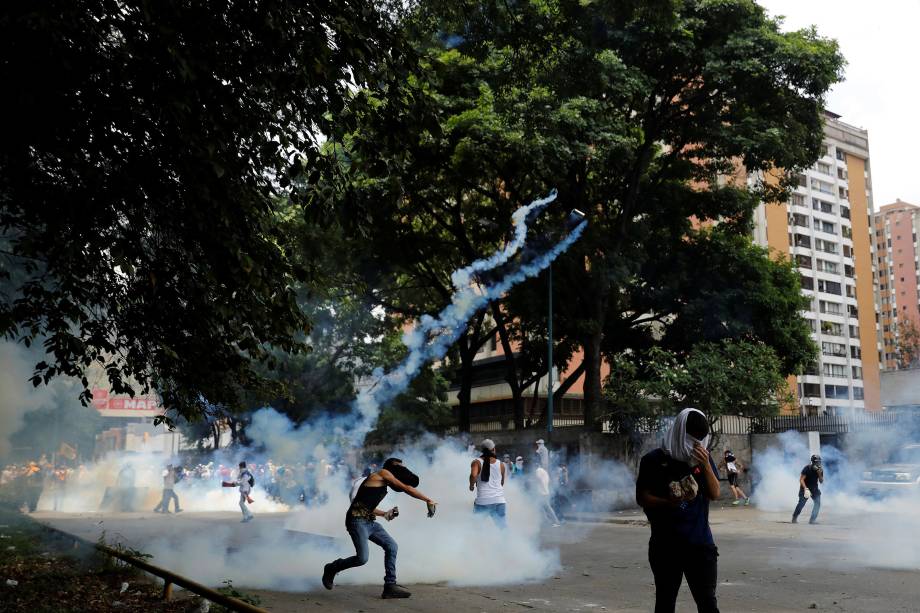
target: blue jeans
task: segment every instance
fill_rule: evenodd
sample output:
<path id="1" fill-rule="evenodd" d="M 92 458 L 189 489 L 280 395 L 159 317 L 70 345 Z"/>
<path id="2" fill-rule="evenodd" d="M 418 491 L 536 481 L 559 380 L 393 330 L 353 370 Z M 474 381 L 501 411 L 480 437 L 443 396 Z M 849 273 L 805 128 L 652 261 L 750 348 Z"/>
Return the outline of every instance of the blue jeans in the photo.
<path id="1" fill-rule="evenodd" d="M 821 507 L 820 494 L 818 495 L 812 495 L 811 498 L 813 502 L 813 506 L 810 518 L 810 522 L 815 522 L 816 521 Z M 793 519 L 796 520 L 806 504 L 807 500 L 802 493 L 800 493 L 798 502 L 793 515 Z"/>
<path id="2" fill-rule="evenodd" d="M 396 584 L 396 560 L 398 548 L 397 543 L 377 521 L 348 517 L 346 521 L 346 528 L 353 542 L 356 554 L 348 558 L 334 560 L 332 564 L 335 573 L 351 568 L 362 566 L 367 563 L 369 554 L 368 540 L 378 545 L 384 550 L 385 584 Z"/>
<path id="3" fill-rule="evenodd" d="M 486 514 L 491 516 L 496 525 L 502 528 L 506 528 L 506 504 L 503 503 L 496 504 L 484 505 L 474 504 L 474 512 L 478 514 Z"/>

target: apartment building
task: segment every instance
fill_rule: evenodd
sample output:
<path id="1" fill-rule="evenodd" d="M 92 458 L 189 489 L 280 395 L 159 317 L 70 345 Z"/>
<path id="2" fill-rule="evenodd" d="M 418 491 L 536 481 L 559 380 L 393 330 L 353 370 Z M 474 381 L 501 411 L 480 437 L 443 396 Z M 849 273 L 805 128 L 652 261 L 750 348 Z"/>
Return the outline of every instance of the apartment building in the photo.
<path id="1" fill-rule="evenodd" d="M 920 233 L 920 207 L 898 200 L 894 203 L 882 206 L 873 216 L 874 238 L 878 276 L 877 294 L 882 342 L 881 364 L 884 370 L 893 370 L 909 366 L 900 351 L 902 336 L 908 321 L 920 329 L 920 243 L 917 238 Z"/>
<path id="2" fill-rule="evenodd" d="M 810 308 L 804 314 L 811 326 L 813 338 L 820 349 L 817 364 L 802 376 L 790 378 L 799 405 L 788 409 L 808 414 L 837 414 L 866 410 L 880 410 L 879 328 L 877 323 L 874 281 L 874 249 L 870 234 L 872 206 L 868 135 L 866 131 L 841 122 L 838 115 L 826 112 L 823 154 L 813 166 L 797 176 L 798 183 L 788 203 L 761 205 L 756 214 L 755 241 L 795 261 L 801 275 L 803 292 L 810 300 Z"/>

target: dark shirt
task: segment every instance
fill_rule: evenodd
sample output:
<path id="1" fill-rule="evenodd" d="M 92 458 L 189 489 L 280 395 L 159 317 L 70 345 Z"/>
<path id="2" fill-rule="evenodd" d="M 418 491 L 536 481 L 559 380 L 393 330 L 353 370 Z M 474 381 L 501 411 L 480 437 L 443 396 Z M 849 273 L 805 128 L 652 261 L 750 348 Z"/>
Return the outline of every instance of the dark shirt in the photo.
<path id="1" fill-rule="evenodd" d="M 365 485 L 366 479 L 359 487 L 351 504 L 347 513 L 347 517 L 363 519 L 375 521 L 374 511 L 387 494 L 388 489 L 386 485 L 375 487 L 369 487 Z"/>
<path id="2" fill-rule="evenodd" d="M 801 473 L 805 478 L 805 484 L 812 496 L 820 496 L 821 494 L 819 487 L 819 471 L 815 466 L 810 464 L 804 467 Z M 800 495 L 804 494 L 804 489 L 800 486 Z"/>
<path id="3" fill-rule="evenodd" d="M 644 509 L 651 526 L 651 538 L 653 543 L 669 544 L 710 545 L 714 543 L 708 520 L 709 506 L 709 499 L 705 492 L 706 482 L 702 467 L 698 465 L 692 469 L 687 463 L 676 460 L 659 448 L 647 454 L 641 459 L 636 486 L 637 495 L 640 491 L 646 491 L 654 496 L 670 500 L 670 482 L 679 481 L 691 473 L 699 486 L 699 491 L 694 500 L 683 502 L 676 508 L 666 508 Z M 717 468 L 710 456 L 710 464 L 715 475 Z"/>

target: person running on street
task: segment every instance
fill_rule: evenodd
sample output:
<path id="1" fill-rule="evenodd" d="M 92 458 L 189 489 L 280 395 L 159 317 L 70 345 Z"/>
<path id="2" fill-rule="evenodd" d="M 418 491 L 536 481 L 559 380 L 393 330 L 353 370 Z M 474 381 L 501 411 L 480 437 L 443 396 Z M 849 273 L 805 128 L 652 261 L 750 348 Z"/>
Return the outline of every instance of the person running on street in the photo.
<path id="1" fill-rule="evenodd" d="M 560 521 L 552 507 L 550 502 L 551 498 L 550 489 L 550 479 L 549 474 L 543 467 L 538 465 L 534 472 L 534 476 L 536 484 L 537 505 L 543 514 L 551 523 L 553 527 L 560 527 Z"/>
<path id="2" fill-rule="evenodd" d="M 348 558 L 341 558 L 325 565 L 322 580 L 323 586 L 328 590 L 333 589 L 336 574 L 347 569 L 361 566 L 367 563 L 369 552 L 368 541 L 375 543 L 384 550 L 385 579 L 382 599 L 411 597 L 411 592 L 396 584 L 396 571 L 397 543 L 377 521 L 378 516 L 390 521 L 399 515 L 397 506 L 384 512 L 377 507 L 387 494 L 389 487 L 426 503 L 429 518 L 435 515 L 436 503 L 416 488 L 420 480 L 397 458 L 389 458 L 384 463 L 382 469 L 369 475 L 360 485 L 346 513 L 346 528 L 355 546 L 355 555 Z"/>
<path id="3" fill-rule="evenodd" d="M 254 501 L 249 495 L 254 485 L 254 477 L 251 472 L 247 467 L 246 461 L 239 462 L 239 470 L 237 478 L 237 483 L 240 495 L 239 506 L 242 512 L 243 518 L 241 523 L 247 523 L 253 519 L 253 515 L 247 507 L 247 502 L 251 505 Z"/>
<path id="4" fill-rule="evenodd" d="M 170 463 L 162 473 L 163 481 L 163 488 L 161 501 L 153 511 L 157 513 L 170 513 L 169 508 L 170 501 L 173 501 L 175 514 L 183 511 L 180 507 L 179 499 L 174 490 L 177 479 L 177 469 Z"/>
<path id="5" fill-rule="evenodd" d="M 734 455 L 730 449 L 726 449 L 724 453 L 723 459 L 720 464 L 720 468 L 725 468 L 729 487 L 735 499 L 731 505 L 738 506 L 743 501 L 746 507 L 750 504 L 750 500 L 738 484 L 738 480 L 740 473 L 743 469 L 743 465 Z"/>

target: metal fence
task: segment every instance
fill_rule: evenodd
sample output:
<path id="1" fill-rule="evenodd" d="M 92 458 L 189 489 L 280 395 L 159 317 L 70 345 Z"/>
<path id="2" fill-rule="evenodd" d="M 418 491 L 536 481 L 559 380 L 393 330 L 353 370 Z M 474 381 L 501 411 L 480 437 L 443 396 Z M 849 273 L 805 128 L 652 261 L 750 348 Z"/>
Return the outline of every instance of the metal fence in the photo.
<path id="1" fill-rule="evenodd" d="M 766 417 L 749 417 L 737 415 L 724 415 L 714 421 L 711 428 L 715 434 L 737 435 L 779 433 L 791 430 L 802 432 L 812 431 L 829 434 L 838 434 L 884 428 L 898 427 L 920 432 L 920 412 L 866 412 L 844 415 L 803 416 L 785 415 Z M 667 429 L 671 422 L 671 417 L 649 416 L 638 418 L 609 418 L 601 422 L 601 432 L 611 434 L 657 433 Z M 470 432 L 500 432 L 514 429 L 513 418 L 478 421 L 471 423 Z M 554 428 L 583 427 L 584 421 L 582 417 L 565 416 L 554 418 Z M 545 424 L 527 424 L 525 428 L 543 428 Z"/>

